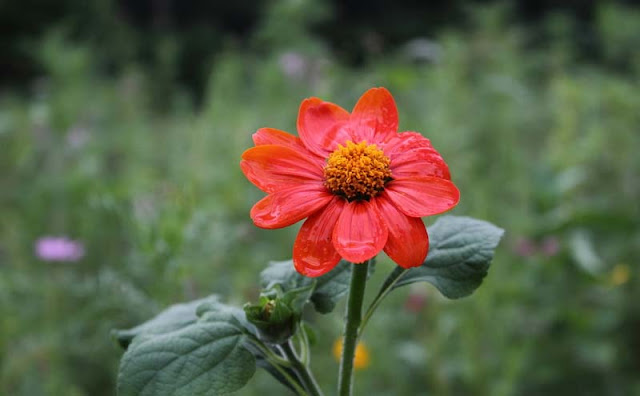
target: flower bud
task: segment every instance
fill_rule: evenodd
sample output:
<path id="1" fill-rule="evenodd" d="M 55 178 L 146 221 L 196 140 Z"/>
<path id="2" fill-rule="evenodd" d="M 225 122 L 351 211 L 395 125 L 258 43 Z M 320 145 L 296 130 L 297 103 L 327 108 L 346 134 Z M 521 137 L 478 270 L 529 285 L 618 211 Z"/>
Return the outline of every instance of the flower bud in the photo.
<path id="1" fill-rule="evenodd" d="M 313 285 L 290 290 L 284 293 L 280 287 L 277 285 L 273 288 L 262 293 L 258 304 L 245 304 L 244 309 L 248 321 L 257 327 L 259 338 L 268 343 L 275 344 L 281 344 L 285 342 L 294 335 L 301 317 L 302 309 L 310 297 L 313 290 Z"/>

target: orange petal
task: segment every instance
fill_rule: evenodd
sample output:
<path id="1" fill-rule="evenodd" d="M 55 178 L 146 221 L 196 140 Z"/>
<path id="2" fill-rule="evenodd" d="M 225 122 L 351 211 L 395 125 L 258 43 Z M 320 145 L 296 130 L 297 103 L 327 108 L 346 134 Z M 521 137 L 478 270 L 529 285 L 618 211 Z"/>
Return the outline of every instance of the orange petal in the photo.
<path id="1" fill-rule="evenodd" d="M 302 141 L 307 149 L 325 158 L 336 148 L 338 144 L 344 144 L 347 140 L 351 140 L 351 136 L 344 127 L 349 118 L 349 113 L 342 108 L 332 103 L 323 101 L 317 98 L 309 98 L 302 101 L 299 111 L 297 122 L 298 133 Z"/>
<path id="2" fill-rule="evenodd" d="M 430 141 L 418 133 L 414 132 L 402 132 L 393 137 L 384 147 L 384 151 L 391 161 L 390 167 L 394 178 L 405 178 L 417 176 L 433 176 L 450 179 L 450 175 L 448 167 L 440 155 L 431 145 Z"/>
<path id="3" fill-rule="evenodd" d="M 353 134 L 357 142 L 365 140 L 369 143 L 379 143 L 386 142 L 396 134 L 398 129 L 398 111 L 394 100 L 390 92 L 384 88 L 372 88 L 363 94 L 356 104 L 352 112 L 349 124 Z"/>
<path id="4" fill-rule="evenodd" d="M 241 169 L 249 180 L 259 188 L 268 193 L 274 192 L 294 186 L 312 182 L 321 181 L 323 177 L 322 167 L 310 153 L 302 151 L 298 151 L 288 147 L 277 145 L 259 145 L 245 151 L 242 156 Z"/>
<path id="5" fill-rule="evenodd" d="M 432 147 L 429 140 L 417 132 L 411 131 L 407 131 L 396 134 L 384 144 L 384 152 L 392 160 L 398 156 L 409 151 L 425 147 L 428 148 Z"/>
<path id="6" fill-rule="evenodd" d="M 277 129 L 269 128 L 260 128 L 252 135 L 253 141 L 256 146 L 263 145 L 278 145 L 288 147 L 294 150 L 310 154 L 309 157 L 317 161 L 320 167 L 324 167 L 325 159 L 307 150 L 299 137 Z"/>
<path id="7" fill-rule="evenodd" d="M 335 195 L 328 192 L 320 181 L 316 184 L 308 184 L 274 192 L 261 200 L 254 205 L 250 213 L 251 218 L 258 227 L 270 229 L 286 227 L 295 223 L 307 217 L 328 204 Z"/>
<path id="8" fill-rule="evenodd" d="M 416 217 L 409 217 L 399 211 L 391 201 L 389 201 L 384 194 L 376 198 L 376 200 L 380 213 L 389 231 L 387 242 L 384 248 L 385 253 L 395 262 L 403 268 L 407 268 L 416 267 L 422 265 L 428 253 L 429 241 L 426 229 L 421 219 Z"/>
<path id="9" fill-rule="evenodd" d="M 315 277 L 320 276 L 328 272 L 335 267 L 340 260 L 340 256 L 337 252 L 332 241 L 332 236 L 335 225 L 344 207 L 345 203 L 344 199 L 334 196 L 333 200 L 324 209 L 317 212 L 308 218 L 303 224 L 296 238 L 293 249 L 293 259 L 295 268 L 300 274 L 311 277 Z"/>
<path id="10" fill-rule="evenodd" d="M 279 145 L 288 147 L 297 150 L 303 150 L 304 146 L 299 138 L 284 131 L 272 128 L 259 128 L 252 136 L 253 141 L 256 146 L 261 145 Z"/>
<path id="11" fill-rule="evenodd" d="M 457 188 L 451 181 L 437 177 L 412 177 L 414 178 L 399 179 L 389 182 L 385 187 L 385 194 L 395 205 L 399 210 L 408 216 L 413 217 L 419 217 L 433 215 L 441 213 L 451 209 L 456 206 L 459 200 L 459 192 Z"/>
<path id="12" fill-rule="evenodd" d="M 341 214 L 333 233 L 333 242 L 336 249 L 343 258 L 354 263 L 360 263 L 372 258 L 381 251 L 387 241 L 388 231 L 386 226 L 382 219 L 375 202 L 375 197 L 369 201 L 354 201 L 347 204 Z"/>

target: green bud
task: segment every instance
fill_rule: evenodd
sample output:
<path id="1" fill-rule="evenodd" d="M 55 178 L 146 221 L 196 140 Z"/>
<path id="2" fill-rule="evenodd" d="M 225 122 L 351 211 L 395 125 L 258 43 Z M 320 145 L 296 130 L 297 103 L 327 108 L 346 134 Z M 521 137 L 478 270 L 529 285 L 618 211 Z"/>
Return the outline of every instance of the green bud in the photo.
<path id="1" fill-rule="evenodd" d="M 294 335 L 298 324 L 301 318 L 302 310 L 304 306 L 308 301 L 312 293 L 314 285 L 313 284 L 300 288 L 294 289 L 284 293 L 278 284 L 273 288 L 263 292 L 258 303 L 254 304 L 248 303 L 243 307 L 248 321 L 257 327 L 259 337 L 264 341 L 273 344 L 281 344 L 285 342 Z"/>

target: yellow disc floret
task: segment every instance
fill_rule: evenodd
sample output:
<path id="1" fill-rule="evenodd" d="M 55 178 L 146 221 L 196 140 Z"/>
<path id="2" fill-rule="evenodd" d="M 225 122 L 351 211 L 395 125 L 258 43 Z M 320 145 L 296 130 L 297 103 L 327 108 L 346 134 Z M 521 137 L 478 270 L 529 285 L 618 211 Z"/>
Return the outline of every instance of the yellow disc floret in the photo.
<path id="1" fill-rule="evenodd" d="M 390 159 L 374 144 L 367 144 L 366 140 L 356 144 L 347 140 L 346 146 L 339 145 L 337 149 L 329 155 L 324 171 L 324 184 L 331 193 L 343 196 L 350 201 L 357 200 L 367 200 L 383 191 L 385 183 L 391 180 Z"/>

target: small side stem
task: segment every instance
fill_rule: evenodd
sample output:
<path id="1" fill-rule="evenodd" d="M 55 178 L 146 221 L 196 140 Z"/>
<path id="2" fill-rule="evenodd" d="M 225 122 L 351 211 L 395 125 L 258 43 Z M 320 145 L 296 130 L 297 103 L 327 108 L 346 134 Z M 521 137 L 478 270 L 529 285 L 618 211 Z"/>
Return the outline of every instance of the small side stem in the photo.
<path id="1" fill-rule="evenodd" d="M 340 364 L 338 384 L 338 396 L 350 396 L 352 389 L 353 367 L 355 354 L 358 338 L 358 331 L 362 317 L 362 308 L 368 271 L 369 261 L 363 263 L 353 265 L 348 299 L 347 303 L 346 318 L 344 331 L 343 348 L 342 356 Z"/>
<path id="2" fill-rule="evenodd" d="M 374 300 L 368 308 L 366 312 L 363 317 L 359 330 L 359 334 L 363 334 L 362 333 L 365 327 L 371 317 L 379 305 L 386 296 L 393 288 L 393 286 L 409 271 L 405 269 L 402 273 L 401 273 L 390 283 L 385 286 L 378 294 L 374 299 Z"/>
<path id="3" fill-rule="evenodd" d="M 255 346 L 263 353 L 268 360 L 281 366 L 287 368 L 291 367 L 291 363 L 287 360 L 286 360 L 279 356 L 270 349 L 265 345 L 259 339 L 254 337 L 250 337 L 249 339 L 253 344 Z"/>
<path id="4" fill-rule="evenodd" d="M 291 339 L 287 342 L 280 345 L 290 363 L 291 362 L 293 370 L 297 373 L 310 396 L 322 396 L 322 393 L 315 379 L 307 366 L 300 361 L 292 346 Z"/>
<path id="5" fill-rule="evenodd" d="M 288 367 L 291 365 L 289 361 L 286 361 L 276 355 L 265 346 L 262 342 L 257 339 L 250 339 L 254 345 L 264 354 L 266 358 L 271 364 L 287 381 L 293 388 L 299 396 L 310 396 L 304 388 L 293 378 L 289 374 L 283 367 Z"/>
<path id="6" fill-rule="evenodd" d="M 300 340 L 300 346 L 301 350 L 300 357 L 301 362 L 306 366 L 309 366 L 310 362 L 310 346 L 308 337 L 301 321 L 298 325 L 298 332 Z"/>

